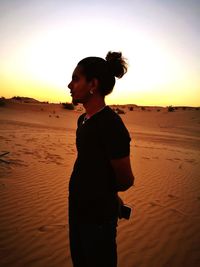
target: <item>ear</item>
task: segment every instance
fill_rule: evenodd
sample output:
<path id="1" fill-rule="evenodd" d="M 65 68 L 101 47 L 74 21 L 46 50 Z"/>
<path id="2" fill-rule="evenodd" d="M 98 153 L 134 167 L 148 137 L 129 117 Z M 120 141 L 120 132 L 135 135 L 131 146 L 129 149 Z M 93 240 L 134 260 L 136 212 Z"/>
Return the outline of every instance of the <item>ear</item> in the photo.
<path id="1" fill-rule="evenodd" d="M 91 89 L 94 93 L 98 90 L 99 84 L 99 82 L 97 78 L 93 78 L 90 83 L 91 83 Z"/>

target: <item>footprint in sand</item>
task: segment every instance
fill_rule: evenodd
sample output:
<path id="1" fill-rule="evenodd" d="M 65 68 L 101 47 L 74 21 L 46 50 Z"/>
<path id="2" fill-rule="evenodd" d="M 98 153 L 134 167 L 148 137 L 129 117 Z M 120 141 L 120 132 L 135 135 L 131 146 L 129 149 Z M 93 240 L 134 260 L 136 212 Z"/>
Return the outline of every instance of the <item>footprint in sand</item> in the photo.
<path id="1" fill-rule="evenodd" d="M 165 207 L 160 204 L 154 201 L 151 202 L 148 203 L 153 207 L 157 206 L 161 207 Z"/>
<path id="2" fill-rule="evenodd" d="M 182 169 L 183 164 L 180 164 L 178 168 L 181 169 Z"/>
<path id="3" fill-rule="evenodd" d="M 0 183 L 0 189 L 5 189 L 6 188 L 6 184 L 2 183 Z"/>
<path id="4" fill-rule="evenodd" d="M 24 146 L 21 144 L 15 144 L 15 146 Z"/>
<path id="5" fill-rule="evenodd" d="M 168 198 L 169 197 L 173 199 L 178 199 L 178 197 L 172 194 L 168 194 Z"/>
<path id="6" fill-rule="evenodd" d="M 38 228 L 39 231 L 42 232 L 46 232 L 56 230 L 62 230 L 66 228 L 66 225 L 64 224 L 56 224 L 54 225 L 44 225 Z"/>
<path id="7" fill-rule="evenodd" d="M 185 162 L 195 164 L 195 159 L 185 159 Z"/>

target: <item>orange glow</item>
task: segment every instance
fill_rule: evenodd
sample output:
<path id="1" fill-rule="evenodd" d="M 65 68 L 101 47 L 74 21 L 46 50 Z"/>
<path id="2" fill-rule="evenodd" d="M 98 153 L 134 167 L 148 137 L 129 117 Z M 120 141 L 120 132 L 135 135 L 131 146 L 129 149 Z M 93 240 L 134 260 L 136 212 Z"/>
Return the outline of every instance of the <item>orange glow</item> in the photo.
<path id="1" fill-rule="evenodd" d="M 113 93 L 107 97 L 107 104 L 119 103 L 123 104 L 130 103 L 141 105 L 183 105 L 200 106 L 200 79 L 198 71 L 199 67 L 198 56 L 194 56 L 197 49 L 196 42 L 197 34 L 191 35 L 191 28 L 184 25 L 184 39 L 191 38 L 190 43 L 191 47 L 180 39 L 178 39 L 182 32 L 176 16 L 164 9 L 162 16 L 157 12 L 161 7 L 150 1 L 149 4 L 118 4 L 114 6 L 109 4 L 94 6 L 87 4 L 78 6 L 63 4 L 59 7 L 54 7 L 60 15 L 50 18 L 51 10 L 46 1 L 43 8 L 32 3 L 28 6 L 25 1 L 22 9 L 28 11 L 23 20 L 19 9 L 11 9 L 10 13 L 1 14 L 2 27 L 0 33 L 4 37 L 0 54 L 0 86 L 1 96 L 10 97 L 17 95 L 31 97 L 44 101 L 57 102 L 71 101 L 68 91 L 67 85 L 70 81 L 72 72 L 78 61 L 87 56 L 96 56 L 105 57 L 109 50 L 121 51 L 129 62 L 128 72 L 121 80 L 117 80 Z M 45 12 L 38 22 L 35 17 L 41 9 Z M 138 19 L 136 10 L 144 16 Z M 18 27 L 19 33 L 13 30 Z M 104 19 L 99 15 L 104 13 Z M 195 12 L 191 18 L 195 19 Z M 147 17 L 151 18 L 147 24 Z M 172 8 L 169 3 L 168 9 Z M 88 11 L 92 16 L 88 16 Z"/>

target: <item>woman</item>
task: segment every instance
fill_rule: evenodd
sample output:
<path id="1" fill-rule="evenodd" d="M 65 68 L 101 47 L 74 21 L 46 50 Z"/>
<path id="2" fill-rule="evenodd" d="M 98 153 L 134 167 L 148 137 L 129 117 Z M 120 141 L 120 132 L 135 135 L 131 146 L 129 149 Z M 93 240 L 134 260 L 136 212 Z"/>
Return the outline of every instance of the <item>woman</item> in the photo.
<path id="1" fill-rule="evenodd" d="M 74 104 L 82 103 L 86 112 L 79 117 L 76 135 L 77 157 L 70 180 L 69 187 L 69 218 L 70 246 L 72 259 L 74 267 L 117 267 L 117 261 L 116 230 L 117 225 L 119 206 L 119 199 L 117 193 L 126 190 L 133 185 L 134 177 L 132 173 L 129 155 L 130 153 L 130 137 L 128 132 L 120 117 L 109 107 L 105 103 L 105 96 L 112 92 L 115 82 L 115 77 L 120 78 L 127 72 L 127 65 L 121 53 L 115 52 L 109 52 L 105 59 L 97 57 L 91 57 L 85 58 L 79 62 L 72 75 L 72 80 L 68 86 L 71 92 L 72 100 Z"/>

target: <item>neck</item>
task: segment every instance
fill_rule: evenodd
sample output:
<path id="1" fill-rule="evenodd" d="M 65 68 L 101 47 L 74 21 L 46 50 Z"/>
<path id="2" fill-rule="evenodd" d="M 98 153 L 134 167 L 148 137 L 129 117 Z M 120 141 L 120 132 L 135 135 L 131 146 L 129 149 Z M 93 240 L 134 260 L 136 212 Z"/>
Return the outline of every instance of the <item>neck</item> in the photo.
<path id="1" fill-rule="evenodd" d="M 105 101 L 103 97 L 99 98 L 94 98 L 89 101 L 88 102 L 83 104 L 84 107 L 86 111 L 87 117 L 90 118 L 92 116 L 104 107 L 105 107 Z"/>

